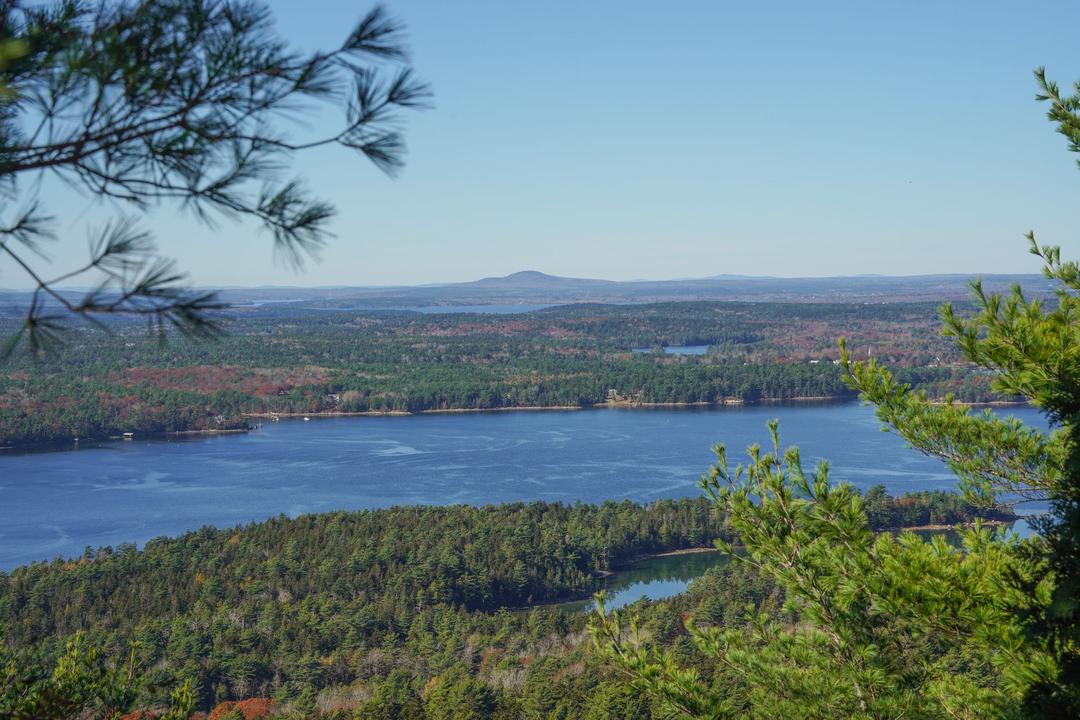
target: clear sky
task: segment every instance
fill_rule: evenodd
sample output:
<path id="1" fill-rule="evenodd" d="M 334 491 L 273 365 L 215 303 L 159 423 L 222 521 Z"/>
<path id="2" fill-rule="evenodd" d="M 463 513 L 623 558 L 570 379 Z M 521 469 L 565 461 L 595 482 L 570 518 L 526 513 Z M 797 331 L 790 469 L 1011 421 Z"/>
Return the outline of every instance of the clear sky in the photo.
<path id="1" fill-rule="evenodd" d="M 1038 271 L 1022 240 L 1027 229 L 1080 257 L 1080 170 L 1034 99 L 1032 69 L 1041 64 L 1066 87 L 1080 77 L 1080 2 L 774 2 L 593 0 L 573 2 L 400 0 L 387 5 L 408 25 L 415 66 L 435 91 L 435 110 L 408 116 L 408 166 L 394 181 L 346 150 L 321 150 L 297 159 L 295 169 L 341 211 L 322 261 L 298 275 L 274 262 L 270 239 L 250 223 L 207 228 L 165 209 L 147 220 L 164 250 L 204 285 L 413 283 L 464 280 L 532 268 L 559 275 L 616 279 L 689 277 L 724 273 L 786 276 L 1017 272 Z M 273 0 L 280 29 L 305 49 L 338 45 L 368 5 L 336 0 Z M 84 244 L 84 224 L 104 215 L 87 200 L 56 194 L 66 243 Z"/>

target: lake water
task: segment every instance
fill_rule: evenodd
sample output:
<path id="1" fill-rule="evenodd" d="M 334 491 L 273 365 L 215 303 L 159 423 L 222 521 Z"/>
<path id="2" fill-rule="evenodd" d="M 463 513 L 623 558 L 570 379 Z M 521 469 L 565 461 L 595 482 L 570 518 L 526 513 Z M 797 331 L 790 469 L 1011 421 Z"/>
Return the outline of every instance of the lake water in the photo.
<path id="1" fill-rule="evenodd" d="M 665 354 L 702 356 L 706 354 L 710 346 L 708 345 L 682 345 L 680 346 L 673 345 L 669 346 L 664 346 L 662 349 Z M 632 352 L 639 353 L 649 353 L 653 352 L 653 348 L 635 348 Z"/>
<path id="2" fill-rule="evenodd" d="M 707 571 L 728 561 L 730 556 L 719 552 L 697 552 L 648 557 L 616 570 L 611 574 L 601 579 L 597 589 L 605 589 L 605 607 L 609 610 L 620 609 L 644 598 L 656 601 L 676 596 L 686 591 L 691 582 L 702 576 Z M 592 612 L 596 607 L 591 597 L 558 603 L 554 606 L 566 612 Z M 960 546 L 960 534 L 954 530 L 944 531 L 921 530 L 916 533 L 928 539 L 932 535 L 944 534 L 951 545 Z M 1032 530 L 1022 518 L 1001 530 L 1016 533 L 1020 538 L 1032 536 Z"/>
<path id="3" fill-rule="evenodd" d="M 527 313 L 553 307 L 553 304 L 486 304 L 484 305 L 456 305 L 434 306 L 413 306 L 402 309 L 428 314 L 456 314 L 461 313 L 484 314 L 514 314 Z"/>
<path id="4" fill-rule="evenodd" d="M 779 417 L 784 443 L 800 445 L 806 465 L 828 458 L 835 478 L 863 487 L 882 482 L 893 493 L 925 489 L 953 489 L 956 478 L 942 465 L 907 448 L 897 435 L 881 432 L 871 409 L 852 403 L 831 405 L 767 406 L 698 409 L 605 409 L 572 411 L 460 413 L 388 417 L 333 418 L 269 423 L 251 434 L 198 437 L 172 441 L 151 440 L 115 441 L 68 451 L 0 454 L 0 570 L 38 560 L 82 554 L 83 547 L 145 541 L 155 536 L 176 534 L 208 524 L 226 527 L 279 515 L 409 504 L 480 504 L 527 500 L 590 501 L 626 498 L 637 501 L 699 494 L 696 482 L 712 461 L 711 445 L 725 441 L 734 465 L 746 444 L 768 442 L 766 420 Z M 1021 407 L 1009 411 L 1027 422 L 1044 424 L 1036 410 Z"/>
<path id="5" fill-rule="evenodd" d="M 357 306 L 316 308 L 329 311 L 402 312 L 400 311 L 417 312 L 423 314 L 519 314 L 528 313 L 557 306 L 554 304 L 493 304 L 459 305 L 387 306 Z"/>
<path id="6" fill-rule="evenodd" d="M 608 611 L 622 608 L 644 598 L 656 601 L 675 596 L 685 591 L 691 581 L 704 575 L 706 571 L 728 561 L 728 556 L 719 552 L 699 552 L 646 558 L 616 572 L 602 580 L 601 585 L 605 592 L 605 606 Z M 592 598 L 560 603 L 556 606 L 567 612 L 591 612 L 595 606 Z"/>

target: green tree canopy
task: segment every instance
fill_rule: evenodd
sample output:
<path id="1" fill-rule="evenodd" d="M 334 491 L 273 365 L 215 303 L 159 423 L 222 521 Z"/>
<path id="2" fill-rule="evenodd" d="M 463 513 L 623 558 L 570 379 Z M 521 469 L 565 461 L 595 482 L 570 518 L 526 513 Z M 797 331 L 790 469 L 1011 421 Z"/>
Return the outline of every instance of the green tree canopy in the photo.
<path id="1" fill-rule="evenodd" d="M 681 717 L 848 717 L 887 718 L 1080 717 L 1080 443 L 1080 265 L 1061 261 L 1059 248 L 1039 244 L 1029 232 L 1031 251 L 1043 261 L 1045 277 L 1058 282 L 1054 299 L 1028 298 L 1018 286 L 1006 295 L 988 294 L 974 281 L 975 313 L 966 318 L 948 305 L 941 309 L 945 335 L 954 337 L 965 359 L 991 373 L 995 391 L 1024 397 L 1046 413 L 1054 428 L 1048 433 L 987 411 L 977 413 L 950 400 L 939 405 L 902 383 L 876 361 L 855 362 L 843 347 L 842 361 L 853 387 L 877 408 L 878 417 L 919 451 L 946 461 L 969 497 L 987 502 L 1003 497 L 1049 501 L 1050 513 L 1035 522 L 1040 535 L 1025 541 L 980 527 L 963 533 L 961 547 L 911 534 L 873 534 L 868 527 L 865 502 L 849 485 L 832 483 L 826 463 L 805 473 L 796 448 L 782 449 L 774 422 L 771 449 L 751 447 L 747 464 L 729 469 L 724 446 L 716 447 L 718 462 L 702 482 L 744 549 L 733 557 L 775 579 L 784 589 L 794 624 L 764 613 L 730 626 L 687 626 L 698 649 L 715 666 L 715 677 L 681 667 L 668 650 L 656 650 L 632 622 L 628 629 L 618 614 L 601 612 L 592 629 L 599 650 L 638 685 L 661 699 Z M 1080 83 L 1073 96 L 1065 97 L 1039 69 L 1040 100 L 1050 103 L 1049 117 L 1080 152 Z"/>
<path id="2" fill-rule="evenodd" d="M 99 649 L 88 644 L 82 634 L 76 634 L 66 645 L 65 650 L 51 671 L 41 668 L 12 652 L 0 637 L 0 717 L 9 720 L 68 720 L 72 718 L 113 718 L 130 709 L 136 698 L 140 679 L 134 648 L 125 664 L 114 662 Z M 187 720 L 194 706 L 195 698 L 190 683 L 184 683 L 172 691 L 170 709 L 157 716 L 160 720 Z"/>

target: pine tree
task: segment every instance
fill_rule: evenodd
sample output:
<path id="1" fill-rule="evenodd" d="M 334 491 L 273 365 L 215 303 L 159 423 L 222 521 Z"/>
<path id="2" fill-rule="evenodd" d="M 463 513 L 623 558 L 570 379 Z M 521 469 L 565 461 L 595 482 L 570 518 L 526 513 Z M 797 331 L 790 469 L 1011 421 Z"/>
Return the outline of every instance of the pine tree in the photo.
<path id="1" fill-rule="evenodd" d="M 8 353 L 22 340 L 38 353 L 61 340 L 67 318 L 79 317 L 100 326 L 102 317 L 118 315 L 145 319 L 156 333 L 172 328 L 197 337 L 219 333 L 221 302 L 214 293 L 186 288 L 185 276 L 157 253 L 149 233 L 138 228 L 135 220 L 161 203 L 175 203 L 212 227 L 220 218 L 253 219 L 270 232 L 276 250 L 294 267 L 318 251 L 327 239 L 334 208 L 305 189 L 301 179 L 283 177 L 289 161 L 298 152 L 333 145 L 356 152 L 391 175 L 402 166 L 404 147 L 398 111 L 426 106 L 430 92 L 409 67 L 401 25 L 379 6 L 363 17 L 339 46 L 326 51 L 298 52 L 277 33 L 265 3 L 230 0 L 54 0 L 44 4 L 15 0 L 0 4 L 0 226 L 0 268 L 18 271 L 34 288 L 21 331 L 8 343 Z M 57 226 L 38 196 L 41 178 L 51 177 L 93 197 L 114 202 L 130 211 L 91 236 L 89 258 L 55 273 L 46 271 L 47 245 Z M 282 130 L 280 121 L 328 105 L 340 107 L 341 129 L 326 136 L 298 137 Z M 62 290 L 69 281 L 95 287 L 83 295 Z"/>
<path id="2" fill-rule="evenodd" d="M 1080 265 L 1061 261 L 1059 248 L 1039 244 L 1029 232 L 1030 251 L 1044 262 L 1044 275 L 1057 285 L 1052 299 L 1030 298 L 1017 286 L 1008 295 L 986 294 L 978 281 L 972 283 L 976 312 L 967 318 L 948 304 L 941 310 L 945 334 L 953 336 L 966 359 L 992 373 L 997 393 L 1023 396 L 1045 413 L 1054 428 L 1049 434 L 989 411 L 974 412 L 951 401 L 937 405 L 901 382 L 876 361 L 855 362 L 841 341 L 842 361 L 851 385 L 876 407 L 879 418 L 918 450 L 947 462 L 969 499 L 989 503 L 1002 497 L 1049 501 L 1050 513 L 1036 522 L 1039 536 L 1025 541 L 980 527 L 962 533 L 961 547 L 953 548 L 941 538 L 871 533 L 859 494 L 848 485 L 832 483 L 826 463 L 806 474 L 796 448 L 783 449 L 775 422 L 769 450 L 751 446 L 746 464 L 730 469 L 724 446 L 716 446 L 718 462 L 703 480 L 704 489 L 727 519 L 743 549 L 732 557 L 775 580 L 786 591 L 787 609 L 799 619 L 793 625 L 766 614 L 748 615 L 744 624 L 728 627 L 687 625 L 698 649 L 716 665 L 716 678 L 681 668 L 669 652 L 651 649 L 648 636 L 601 606 L 592 628 L 597 648 L 637 686 L 660 698 L 680 717 L 843 717 L 888 718 L 1080 717 L 1080 308 Z M 1039 69 L 1039 100 L 1050 103 L 1049 117 L 1080 153 L 1080 85 L 1067 97 Z"/>

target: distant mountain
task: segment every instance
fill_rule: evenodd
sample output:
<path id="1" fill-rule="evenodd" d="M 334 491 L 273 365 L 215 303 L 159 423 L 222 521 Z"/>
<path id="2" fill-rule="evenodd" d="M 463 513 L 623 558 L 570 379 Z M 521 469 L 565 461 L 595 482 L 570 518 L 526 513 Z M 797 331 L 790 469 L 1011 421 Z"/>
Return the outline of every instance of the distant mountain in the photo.
<path id="1" fill-rule="evenodd" d="M 689 278 L 683 279 L 688 281 L 703 280 L 763 280 L 776 279 L 775 277 L 763 276 L 753 276 L 734 274 L 718 274 L 716 275 L 709 276 L 702 278 Z"/>
<path id="2" fill-rule="evenodd" d="M 221 298 L 235 305 L 261 307 L 273 305 L 335 309 L 400 309 L 486 305 L 551 305 L 577 303 L 611 303 L 618 304 L 675 301 L 826 302 L 924 302 L 963 301 L 970 297 L 969 279 L 974 276 L 965 274 L 910 276 L 865 275 L 818 278 L 787 278 L 722 275 L 698 279 L 617 281 L 561 277 L 529 269 L 500 277 L 486 277 L 475 281 L 415 286 L 350 287 L 346 286 L 304 288 L 290 287 L 224 288 Z M 982 275 L 985 290 L 1003 293 L 1014 283 L 1020 283 L 1029 294 L 1048 294 L 1053 285 L 1040 275 Z M 24 291 L 0 291 L 0 317 L 16 317 L 23 313 L 32 293 Z"/>
<path id="3" fill-rule="evenodd" d="M 401 308 L 494 305 L 547 305 L 577 303 L 633 303 L 707 300 L 809 302 L 895 302 L 910 301 L 933 302 L 964 300 L 970 298 L 969 275 L 882 276 L 876 275 L 806 278 L 753 277 L 725 275 L 696 279 L 653 281 L 618 281 L 561 277 L 533 270 L 527 270 L 500 277 L 486 277 L 475 281 L 423 286 L 289 289 L 228 290 L 226 299 L 236 301 L 241 298 L 254 302 L 289 302 L 327 308 Z M 1011 284 L 1019 282 L 1033 295 L 1048 292 L 1052 285 L 1040 275 L 983 275 L 984 288 L 991 291 L 1007 291 Z"/>
<path id="4" fill-rule="evenodd" d="M 466 286 L 526 287 L 546 287 L 591 284 L 614 284 L 614 281 L 573 278 L 560 277 L 533 270 L 516 272 L 502 277 L 487 277 L 476 281 L 446 285 L 441 287 Z"/>

